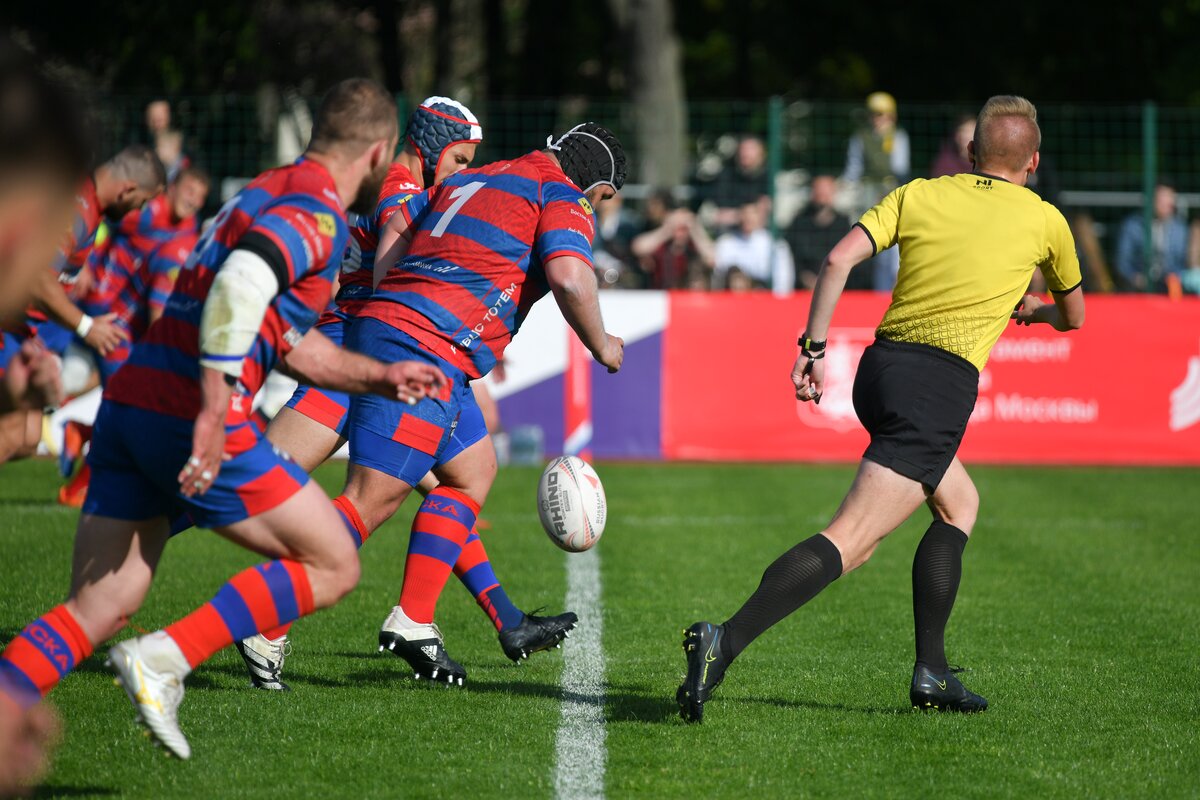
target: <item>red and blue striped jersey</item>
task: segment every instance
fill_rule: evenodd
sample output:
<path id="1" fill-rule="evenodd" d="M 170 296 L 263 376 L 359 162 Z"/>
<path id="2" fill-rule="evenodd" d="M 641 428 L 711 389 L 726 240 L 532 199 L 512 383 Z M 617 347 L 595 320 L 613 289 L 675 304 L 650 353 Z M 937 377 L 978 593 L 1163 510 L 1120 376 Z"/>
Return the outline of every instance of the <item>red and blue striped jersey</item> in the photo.
<path id="1" fill-rule="evenodd" d="M 149 328 L 152 310 L 163 311 L 177 279 L 199 237 L 195 230 L 182 232 L 162 243 L 143 259 L 112 304 L 110 310 L 117 314 L 117 321 L 129 332 L 132 343 L 138 341 Z M 128 358 L 131 343 L 122 343 L 110 357 L 114 360 L 123 361 Z"/>
<path id="2" fill-rule="evenodd" d="M 93 178 L 89 176 L 84 181 L 75 197 L 75 214 L 51 265 L 65 283 L 72 283 L 84 265 L 95 242 L 97 232 L 103 218 Z M 36 335 L 37 326 L 49 318 L 37 307 L 31 306 L 27 310 L 27 320 L 23 323 L 9 326 L 9 330 L 24 338 Z"/>
<path id="3" fill-rule="evenodd" d="M 94 180 L 88 176 L 75 197 L 75 215 L 70 229 L 56 255 L 52 267 L 59 273 L 76 273 L 84 264 L 95 239 L 96 233 L 101 221 L 102 213 L 96 191 Z"/>
<path id="4" fill-rule="evenodd" d="M 592 264 L 593 212 L 585 196 L 546 153 L 534 152 L 519 158 L 457 173 L 436 187 L 412 198 L 400 208 L 414 233 L 407 256 L 389 272 L 358 316 L 375 318 L 402 330 L 474 379 L 488 373 L 502 357 L 504 350 L 534 303 L 549 291 L 543 264 L 559 256 L 571 256 Z"/>
<path id="5" fill-rule="evenodd" d="M 80 304 L 84 311 L 93 316 L 108 313 L 129 282 L 141 268 L 149 254 L 162 243 L 182 233 L 193 232 L 198 228 L 194 216 L 176 221 L 167 194 L 159 194 L 150 200 L 143 208 L 126 214 L 104 247 L 94 247 L 87 260 L 88 267 L 93 271 L 94 281 Z"/>
<path id="6" fill-rule="evenodd" d="M 334 303 L 321 317 L 319 325 L 337 319 L 346 320 L 354 317 L 372 293 L 374 266 L 379 234 L 400 206 L 423 190 L 408 168 L 400 164 L 392 164 L 389 168 L 374 212 L 370 215 L 348 214 L 351 239 L 342 263 L 339 291 Z"/>
<path id="7" fill-rule="evenodd" d="M 199 330 L 204 301 L 214 280 L 233 248 L 254 252 L 271 265 L 279 279 L 280 292 L 271 302 L 254 343 L 242 361 L 242 373 L 231 403 L 231 421 L 247 418 L 252 399 L 276 363 L 299 342 L 328 304 L 333 292 L 333 283 L 348 237 L 343 208 L 333 179 L 321 164 L 303 157 L 294 164 L 263 173 L 223 206 L 210 229 L 198 240 L 178 278 L 160 319 L 151 325 L 126 362 L 110 382 L 104 396 L 111 400 L 173 416 L 193 419 L 201 408 Z"/>

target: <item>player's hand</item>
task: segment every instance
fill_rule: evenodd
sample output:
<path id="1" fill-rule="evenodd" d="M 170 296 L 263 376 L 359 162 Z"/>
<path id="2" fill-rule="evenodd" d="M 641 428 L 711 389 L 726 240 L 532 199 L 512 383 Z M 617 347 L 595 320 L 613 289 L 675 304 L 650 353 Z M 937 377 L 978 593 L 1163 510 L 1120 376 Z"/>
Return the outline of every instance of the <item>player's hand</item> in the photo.
<path id="1" fill-rule="evenodd" d="M 51 755 L 61 740 L 61 723 L 52 706 L 45 702 L 39 702 L 26 710 L 4 696 L 0 696 L 0 797 L 27 795 L 39 783 L 49 767 Z"/>
<path id="2" fill-rule="evenodd" d="M 1037 312 L 1041 307 L 1047 304 L 1037 296 L 1030 294 L 1026 294 L 1011 315 L 1011 318 L 1015 321 L 1017 325 L 1031 325 L 1038 321 L 1036 317 Z"/>
<path id="3" fill-rule="evenodd" d="M 193 434 L 193 446 L 191 455 L 178 476 L 181 494 L 188 497 L 204 494 L 212 485 L 220 470 L 222 462 L 229 458 L 225 453 L 225 423 L 223 415 L 216 413 L 202 410 L 196 419 Z"/>
<path id="4" fill-rule="evenodd" d="M 597 361 L 604 365 L 610 374 L 618 372 L 623 362 L 624 348 L 624 342 L 622 338 L 606 333 L 606 341 L 602 352 L 593 354 Z"/>
<path id="5" fill-rule="evenodd" d="M 117 316 L 115 312 L 93 318 L 93 326 L 84 339 L 86 343 L 98 352 L 102 356 L 106 355 L 122 343 L 130 338 L 129 333 L 115 322 Z"/>
<path id="6" fill-rule="evenodd" d="M 824 388 L 824 358 L 810 359 L 806 356 L 800 354 L 795 363 L 791 375 L 791 379 L 794 386 L 797 399 L 804 402 L 813 401 L 819 404 Z"/>
<path id="7" fill-rule="evenodd" d="M 30 339 L 23 343 L 17 355 L 11 359 L 4 376 L 4 395 L 0 400 L 0 409 L 14 410 L 19 409 L 33 410 L 58 405 L 62 398 L 61 372 L 58 361 L 38 339 Z"/>
<path id="8" fill-rule="evenodd" d="M 418 361 L 402 361 L 387 365 L 384 378 L 375 392 L 385 397 L 392 397 L 412 405 L 425 398 L 439 393 L 449 385 L 449 380 L 438 367 Z"/>

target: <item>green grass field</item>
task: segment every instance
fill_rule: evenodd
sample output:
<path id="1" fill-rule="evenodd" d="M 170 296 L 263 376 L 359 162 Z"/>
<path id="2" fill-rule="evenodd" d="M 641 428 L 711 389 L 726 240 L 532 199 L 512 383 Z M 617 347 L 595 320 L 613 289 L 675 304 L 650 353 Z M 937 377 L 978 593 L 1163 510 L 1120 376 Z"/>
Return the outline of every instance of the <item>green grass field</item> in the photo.
<path id="1" fill-rule="evenodd" d="M 950 660 L 970 668 L 963 680 L 993 704 L 987 713 L 970 717 L 913 713 L 906 702 L 912 657 L 910 556 L 928 520 L 923 512 L 882 544 L 872 561 L 762 637 L 731 669 L 700 727 L 683 725 L 672 700 L 684 668 L 679 631 L 697 619 L 724 620 L 754 588 L 766 564 L 827 521 L 852 476 L 850 467 L 600 465 L 611 508 L 609 525 L 600 546 L 606 675 L 607 797 L 626 797 L 1195 797 L 1200 790 L 1200 518 L 1196 507 L 1197 470 L 973 469 L 984 507 L 965 557 L 963 583 L 947 637 Z M 340 605 L 297 624 L 286 678 L 295 690 L 285 695 L 249 690 L 236 652 L 222 652 L 191 676 L 180 718 L 194 749 L 190 762 L 169 760 L 140 734 L 126 699 L 95 655 L 51 695 L 68 732 L 41 797 L 546 797 L 554 795 L 555 738 L 561 712 L 563 652 L 540 653 L 518 669 L 508 664 L 486 619 L 453 578 L 437 612 L 449 651 L 470 672 L 466 691 L 417 684 L 397 658 L 376 652 L 375 633 L 398 593 L 413 502 L 365 546 L 362 585 Z M 0 470 L 0 558 L 6 578 L 0 597 L 0 629 L 6 641 L 65 593 L 76 513 L 49 503 L 56 481 L 52 463 L 32 461 Z M 538 527 L 533 498 L 537 470 L 504 468 L 484 514 L 495 526 L 484 538 L 511 596 L 524 607 L 560 610 L 565 594 L 567 555 L 553 547 Z M 172 541 L 136 627 L 158 629 L 209 598 L 224 580 L 253 559 L 212 534 L 201 530 Z M 340 465 L 318 473 L 327 489 L 340 489 Z M 585 626 L 596 609 L 577 608 Z"/>

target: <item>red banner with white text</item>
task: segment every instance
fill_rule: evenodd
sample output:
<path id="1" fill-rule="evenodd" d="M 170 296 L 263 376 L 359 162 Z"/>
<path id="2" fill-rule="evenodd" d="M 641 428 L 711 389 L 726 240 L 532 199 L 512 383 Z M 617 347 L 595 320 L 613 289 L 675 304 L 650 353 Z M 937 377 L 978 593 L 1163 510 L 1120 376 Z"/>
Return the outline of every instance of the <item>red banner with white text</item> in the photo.
<path id="1" fill-rule="evenodd" d="M 1081 330 L 1063 334 L 1045 325 L 1007 328 L 981 375 L 979 398 L 959 453 L 965 461 L 1003 463 L 1200 465 L 1200 300 L 1134 296 L 1088 296 L 1086 322 Z M 856 461 L 869 441 L 855 416 L 850 395 L 857 363 L 887 305 L 889 295 L 849 292 L 840 299 L 828 339 L 825 393 L 820 406 L 796 401 L 790 379 L 797 338 L 807 319 L 809 292 L 780 299 L 767 294 L 671 293 L 668 329 L 664 341 L 662 443 L 666 459 L 719 460 Z"/>

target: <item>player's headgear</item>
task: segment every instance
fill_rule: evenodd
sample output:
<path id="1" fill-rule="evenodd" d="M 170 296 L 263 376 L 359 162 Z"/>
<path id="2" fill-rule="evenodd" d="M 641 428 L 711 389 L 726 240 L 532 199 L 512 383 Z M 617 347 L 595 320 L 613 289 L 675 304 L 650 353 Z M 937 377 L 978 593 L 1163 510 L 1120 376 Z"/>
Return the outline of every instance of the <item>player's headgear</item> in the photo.
<path id="1" fill-rule="evenodd" d="M 620 191 L 626 179 L 626 160 L 623 148 L 615 136 L 603 126 L 593 122 L 585 122 L 569 130 L 555 141 L 552 136 L 547 139 L 548 148 L 554 151 L 565 174 L 585 193 L 602 184 L 607 184 Z"/>
<path id="2" fill-rule="evenodd" d="M 407 142 L 414 148 L 421 159 L 426 184 L 431 185 L 442 158 L 450 146 L 459 143 L 479 143 L 482 139 L 482 129 L 477 119 L 467 107 L 453 99 L 437 96 L 432 96 L 423 101 L 410 115 L 406 135 Z"/>

